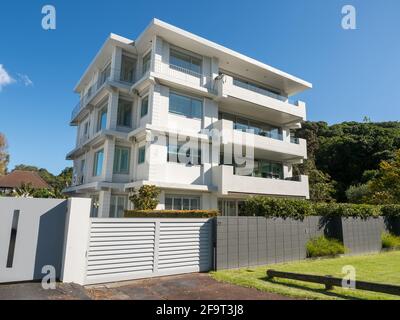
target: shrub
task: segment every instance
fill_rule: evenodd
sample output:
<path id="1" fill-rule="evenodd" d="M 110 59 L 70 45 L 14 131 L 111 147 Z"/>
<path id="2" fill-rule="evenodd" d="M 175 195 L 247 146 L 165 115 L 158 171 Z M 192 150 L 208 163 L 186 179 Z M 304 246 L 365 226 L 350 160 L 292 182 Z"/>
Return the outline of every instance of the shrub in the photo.
<path id="1" fill-rule="evenodd" d="M 161 190 L 154 185 L 142 185 L 137 192 L 134 188 L 129 191 L 133 194 L 128 198 L 133 202 L 135 208 L 138 210 L 154 210 L 159 202 L 158 197 L 161 191 Z"/>
<path id="2" fill-rule="evenodd" d="M 380 216 L 381 212 L 380 207 L 375 205 L 357 204 L 335 203 L 323 204 L 325 203 L 320 204 L 322 203 L 314 205 L 314 209 L 316 214 L 322 216 L 328 216 L 351 217 L 356 217 L 365 219 L 371 217 L 376 217 Z"/>
<path id="3" fill-rule="evenodd" d="M 388 249 L 396 249 L 396 250 L 400 249 L 400 237 L 389 233 L 387 233 L 386 232 L 382 234 L 382 247 Z"/>
<path id="4" fill-rule="evenodd" d="M 381 207 L 381 213 L 383 216 L 390 217 L 400 217 L 400 205 L 392 204 L 394 205 L 385 205 Z"/>
<path id="5" fill-rule="evenodd" d="M 345 247 L 341 242 L 336 239 L 331 239 L 323 236 L 313 238 L 308 241 L 306 245 L 307 255 L 309 257 L 334 256 L 345 253 Z"/>
<path id="6" fill-rule="evenodd" d="M 349 187 L 346 191 L 346 196 L 349 202 L 352 203 L 358 203 L 360 204 L 365 202 L 365 200 L 370 194 L 369 188 L 367 184 L 362 184 L 358 185 L 354 185 Z"/>
<path id="7" fill-rule="evenodd" d="M 305 217 L 314 214 L 314 210 L 311 202 L 304 200 L 298 200 L 279 198 L 273 198 L 262 196 L 255 196 L 247 199 L 244 206 L 244 211 L 245 215 L 250 216 L 256 216 L 275 217 L 299 219 L 301 220 Z"/>
<path id="8" fill-rule="evenodd" d="M 216 210 L 127 210 L 123 213 L 125 218 L 210 218 L 215 217 L 220 213 Z"/>

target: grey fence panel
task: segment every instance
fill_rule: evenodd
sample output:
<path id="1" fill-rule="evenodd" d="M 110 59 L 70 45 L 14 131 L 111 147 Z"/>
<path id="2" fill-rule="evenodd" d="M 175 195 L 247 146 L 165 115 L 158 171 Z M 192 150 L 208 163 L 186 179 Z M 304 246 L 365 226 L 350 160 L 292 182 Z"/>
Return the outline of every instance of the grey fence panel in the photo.
<path id="1" fill-rule="evenodd" d="M 53 266 L 56 273 L 56 277 L 59 277 L 61 272 L 64 246 L 64 237 L 67 209 L 67 200 L 56 199 L 9 198 L 5 197 L 0 199 L 0 282 L 28 281 L 40 279 L 44 276 L 41 269 L 45 266 Z"/>
<path id="2" fill-rule="evenodd" d="M 355 254 L 375 252 L 379 252 L 382 248 L 381 235 L 384 228 L 384 223 L 382 218 L 370 218 L 366 219 L 354 218 L 342 218 L 341 221 L 342 225 L 343 243 L 348 250 L 348 254 Z"/>
<path id="3" fill-rule="evenodd" d="M 304 259 L 306 256 L 306 242 L 311 238 L 324 233 L 319 217 L 313 217 L 307 218 L 302 221 L 289 219 L 275 218 L 267 219 L 263 217 L 217 217 L 216 240 L 216 269 L 228 269 L 285 262 Z"/>

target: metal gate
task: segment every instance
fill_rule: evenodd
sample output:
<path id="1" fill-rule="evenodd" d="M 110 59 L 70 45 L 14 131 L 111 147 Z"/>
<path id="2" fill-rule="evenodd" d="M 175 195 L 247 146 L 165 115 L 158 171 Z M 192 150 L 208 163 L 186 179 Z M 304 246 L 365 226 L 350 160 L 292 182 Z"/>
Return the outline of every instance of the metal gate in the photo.
<path id="1" fill-rule="evenodd" d="M 199 219 L 131 218 L 127 219 L 91 218 L 90 233 L 87 255 L 86 284 L 101 283 L 184 273 L 207 271 L 211 269 L 213 258 L 212 219 Z"/>

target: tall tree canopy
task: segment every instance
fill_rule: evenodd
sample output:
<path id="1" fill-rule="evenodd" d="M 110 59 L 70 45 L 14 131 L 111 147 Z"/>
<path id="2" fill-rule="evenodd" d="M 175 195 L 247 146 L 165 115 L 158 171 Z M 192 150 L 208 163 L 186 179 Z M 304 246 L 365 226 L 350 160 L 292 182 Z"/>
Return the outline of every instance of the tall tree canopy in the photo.
<path id="1" fill-rule="evenodd" d="M 338 201 L 347 201 L 345 191 L 352 185 L 357 185 L 365 182 L 366 177 L 371 173 L 371 170 L 377 170 L 381 161 L 384 160 L 388 161 L 394 159 L 396 150 L 400 148 L 400 122 L 383 122 L 379 123 L 367 122 L 346 122 L 330 126 L 324 122 L 304 122 L 302 128 L 298 132 L 298 137 L 307 139 L 309 161 L 315 162 L 315 169 L 329 176 L 334 182 L 335 192 L 335 196 Z M 307 164 L 299 168 L 306 173 Z M 310 179 L 310 190 L 314 187 Z"/>

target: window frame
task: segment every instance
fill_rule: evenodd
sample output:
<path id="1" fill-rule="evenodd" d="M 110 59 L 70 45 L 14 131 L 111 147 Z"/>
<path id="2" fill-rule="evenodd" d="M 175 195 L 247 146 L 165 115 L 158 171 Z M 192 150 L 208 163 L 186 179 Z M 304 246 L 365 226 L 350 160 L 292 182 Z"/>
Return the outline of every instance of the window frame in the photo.
<path id="1" fill-rule="evenodd" d="M 122 146 L 115 146 L 114 151 L 113 174 L 129 174 L 130 168 L 130 154 L 131 150 L 130 147 Z M 122 159 L 122 151 L 126 151 L 127 153 L 127 168 L 123 170 L 121 169 Z M 118 153 L 119 150 L 119 155 Z"/>
<path id="2" fill-rule="evenodd" d="M 203 120 L 203 116 L 204 100 L 200 99 L 200 98 L 181 93 L 173 90 L 170 90 L 169 95 L 169 101 L 168 112 L 177 115 L 187 118 L 192 119 Z M 171 95 L 175 95 L 176 96 L 185 98 L 190 99 L 190 115 L 185 114 L 177 111 L 171 110 Z M 193 111 L 193 102 L 194 100 L 200 102 L 201 104 L 200 116 L 195 115 Z"/>
<path id="3" fill-rule="evenodd" d="M 146 157 L 146 146 L 144 145 L 138 148 L 138 154 L 137 161 L 138 165 L 143 164 L 145 163 Z M 141 153 L 143 150 L 143 159 L 141 159 Z"/>
<path id="4" fill-rule="evenodd" d="M 122 98 L 124 97 L 119 97 L 118 101 L 117 114 L 117 126 L 128 128 L 132 128 L 132 112 L 133 108 L 132 107 L 133 101 L 128 99 Z M 121 115 L 120 110 L 120 106 L 123 105 L 119 103 L 121 102 L 128 103 L 124 106 L 127 106 L 129 103 L 129 114 L 130 112 L 129 121 L 129 125 L 127 125 L 124 123 L 121 124 L 120 121 Z M 123 123 L 126 117 L 122 117 Z"/>
<path id="5" fill-rule="evenodd" d="M 97 150 L 94 155 L 94 159 L 93 170 L 92 174 L 94 177 L 98 177 L 102 175 L 103 170 L 104 154 L 104 148 Z M 102 154 L 101 162 L 99 166 L 99 154 Z M 97 171 L 99 171 L 98 169 L 100 168 L 100 172 Z M 100 174 L 97 174 L 98 173 Z"/>
<path id="6" fill-rule="evenodd" d="M 143 75 L 149 71 L 150 71 L 151 67 L 151 59 L 152 53 L 151 48 L 147 53 L 143 55 L 142 60 L 142 75 Z M 145 67 L 146 65 L 146 69 Z"/>
<path id="7" fill-rule="evenodd" d="M 98 113 L 97 128 L 97 132 L 101 131 L 102 130 L 106 129 L 107 125 L 108 108 L 108 104 L 107 103 L 101 107 Z M 105 116 L 105 125 L 103 129 L 102 125 L 102 117 L 103 113 Z"/>
<path id="8" fill-rule="evenodd" d="M 122 210 L 122 215 L 118 215 L 118 212 L 119 200 L 123 199 L 123 209 L 124 211 L 127 207 L 127 196 L 125 195 L 112 194 L 110 198 L 110 202 L 109 215 L 110 218 L 122 218 L 123 216 L 123 212 Z M 112 206 L 114 206 L 114 210 L 112 210 Z"/>
<path id="9" fill-rule="evenodd" d="M 169 62 L 170 66 L 185 69 L 193 73 L 197 76 L 201 76 L 202 74 L 203 62 L 203 57 L 201 56 L 195 55 L 195 54 L 183 49 L 175 47 L 171 47 L 169 51 Z M 182 64 L 171 63 L 172 57 L 183 62 Z M 193 61 L 197 60 L 199 69 L 193 68 L 193 66 L 197 66 L 198 65 Z M 187 61 L 183 58 L 188 58 Z M 180 54 L 181 58 L 178 58 Z M 187 64 L 187 66 L 184 65 Z"/>
<path id="10" fill-rule="evenodd" d="M 140 117 L 141 119 L 148 115 L 149 107 L 149 94 L 146 95 L 142 97 L 144 98 L 141 98 L 140 107 Z M 145 114 L 143 114 L 143 102 L 146 101 L 147 99 L 147 103 L 146 110 Z"/>
<path id="11" fill-rule="evenodd" d="M 201 210 L 201 196 L 197 195 L 192 195 L 188 194 L 188 195 L 184 194 L 180 195 L 181 194 L 166 194 L 165 196 L 164 207 L 165 205 L 165 210 L 197 210 Z M 175 209 L 174 207 L 175 205 L 175 201 L 178 200 L 179 199 L 180 204 L 180 208 L 179 209 Z M 171 208 L 167 208 L 167 199 L 172 199 L 171 206 Z M 188 200 L 189 204 L 189 205 L 188 209 L 185 209 L 184 207 L 185 200 Z M 197 208 L 193 208 L 192 205 L 193 200 L 196 200 L 197 204 Z"/>

